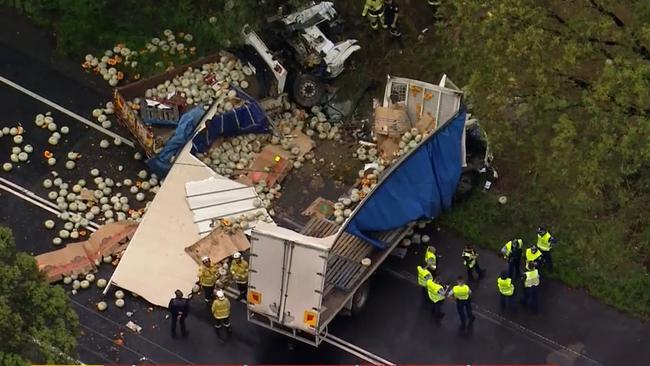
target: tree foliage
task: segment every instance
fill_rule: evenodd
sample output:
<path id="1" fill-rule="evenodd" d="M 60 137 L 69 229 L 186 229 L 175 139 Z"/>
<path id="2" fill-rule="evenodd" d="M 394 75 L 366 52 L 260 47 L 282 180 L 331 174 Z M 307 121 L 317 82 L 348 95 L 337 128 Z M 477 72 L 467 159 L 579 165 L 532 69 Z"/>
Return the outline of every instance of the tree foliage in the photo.
<path id="1" fill-rule="evenodd" d="M 511 210 L 509 220 L 526 220 L 530 226 L 547 223 L 564 241 L 557 251 L 571 268 L 559 273 L 568 282 L 585 287 L 612 302 L 623 301 L 625 307 L 647 317 L 650 312 L 650 297 L 639 291 L 649 286 L 648 271 L 650 264 L 650 224 L 647 218 L 650 213 L 650 25 L 650 3 L 643 0 L 621 1 L 605 0 L 460 0 L 445 3 L 445 47 L 456 62 L 454 75 L 467 75 L 467 93 L 474 112 L 480 117 L 490 136 L 498 166 L 504 168 L 504 180 L 513 181 L 508 192 L 527 204 L 517 210 Z M 511 229 L 502 221 L 502 231 Z M 640 295 L 626 300 L 631 292 Z"/>
<path id="2" fill-rule="evenodd" d="M 78 321 L 76 314 L 69 306 L 68 299 L 60 286 L 51 287 L 44 279 L 37 267 L 35 260 L 31 256 L 16 251 L 14 240 L 9 229 L 0 227 L 0 345 L 0 365 L 27 365 L 28 361 L 42 363 L 70 363 L 65 355 L 74 354 L 76 343 L 76 329 Z"/>

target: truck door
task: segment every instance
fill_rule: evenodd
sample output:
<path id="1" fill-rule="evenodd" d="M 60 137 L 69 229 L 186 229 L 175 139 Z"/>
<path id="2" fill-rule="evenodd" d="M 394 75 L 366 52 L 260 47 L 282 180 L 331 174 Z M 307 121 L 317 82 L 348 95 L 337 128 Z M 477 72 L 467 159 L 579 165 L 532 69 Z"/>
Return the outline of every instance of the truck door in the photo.
<path id="1" fill-rule="evenodd" d="M 319 314 L 322 310 L 321 306 L 324 286 L 325 272 L 327 263 L 327 250 L 313 246 L 301 244 L 294 242 L 288 242 L 290 249 L 290 269 L 287 273 L 287 285 L 285 290 L 282 323 L 290 327 L 307 331 L 312 331 L 318 327 Z"/>
<path id="2" fill-rule="evenodd" d="M 248 303 L 249 309 L 257 313 L 264 314 L 277 321 L 280 321 L 280 315 L 282 294 L 285 286 L 285 270 L 287 266 L 286 260 L 288 256 L 287 247 L 284 240 L 253 231 L 251 237 Z"/>

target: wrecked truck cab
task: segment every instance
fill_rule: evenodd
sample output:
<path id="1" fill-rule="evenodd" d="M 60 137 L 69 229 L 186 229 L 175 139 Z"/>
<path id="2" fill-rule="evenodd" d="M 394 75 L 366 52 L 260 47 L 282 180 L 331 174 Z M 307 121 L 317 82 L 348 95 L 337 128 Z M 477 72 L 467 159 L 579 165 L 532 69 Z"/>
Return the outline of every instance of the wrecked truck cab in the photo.
<path id="1" fill-rule="evenodd" d="M 264 30 L 265 41 L 247 25 L 243 27 L 242 34 L 245 44 L 254 50 L 257 55 L 251 55 L 251 62 L 256 69 L 270 76 L 264 78 L 273 82 L 272 92 L 279 94 L 285 92 L 285 86 L 293 99 L 302 107 L 311 107 L 320 103 L 325 95 L 324 80 L 336 78 L 344 71 L 346 62 L 360 47 L 355 39 L 347 39 L 337 42 L 331 41 L 331 35 L 340 23 L 332 2 L 320 2 L 287 15 L 282 15 L 270 18 Z"/>

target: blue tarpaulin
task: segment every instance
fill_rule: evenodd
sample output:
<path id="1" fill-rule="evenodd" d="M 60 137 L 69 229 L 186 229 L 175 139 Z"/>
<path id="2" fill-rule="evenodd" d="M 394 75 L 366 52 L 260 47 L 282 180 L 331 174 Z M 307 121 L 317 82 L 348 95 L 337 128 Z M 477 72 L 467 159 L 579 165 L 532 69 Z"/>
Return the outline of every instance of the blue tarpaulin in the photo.
<path id="1" fill-rule="evenodd" d="M 370 233 L 396 229 L 418 219 L 437 217 L 443 210 L 449 210 L 462 172 L 462 140 L 466 114 L 463 108 L 455 117 L 430 136 L 403 162 L 391 172 L 361 206 L 345 228 L 346 232 L 359 237 L 382 249 L 388 245 L 371 237 Z"/>
<path id="2" fill-rule="evenodd" d="M 161 151 L 155 156 L 146 162 L 151 171 L 160 177 L 165 177 L 171 168 L 172 164 L 172 160 L 191 138 L 196 127 L 200 121 L 205 111 L 201 105 L 200 105 L 183 114 L 180 119 L 173 135 L 167 142 Z"/>
<path id="3" fill-rule="evenodd" d="M 206 128 L 194 137 L 191 151 L 193 154 L 206 152 L 217 138 L 239 135 L 247 133 L 266 133 L 270 131 L 269 127 L 269 123 L 264 110 L 257 101 L 241 90 L 237 88 L 233 88 L 237 93 L 237 97 L 244 101 L 243 105 L 232 110 L 218 115 L 206 122 Z"/>

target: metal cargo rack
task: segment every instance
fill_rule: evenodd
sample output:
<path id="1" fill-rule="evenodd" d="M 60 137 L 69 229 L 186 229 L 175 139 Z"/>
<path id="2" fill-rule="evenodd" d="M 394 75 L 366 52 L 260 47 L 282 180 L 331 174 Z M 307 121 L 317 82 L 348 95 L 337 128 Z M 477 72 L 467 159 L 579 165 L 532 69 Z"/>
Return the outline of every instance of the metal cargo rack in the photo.
<path id="1" fill-rule="evenodd" d="M 323 332 L 325 327 L 333 320 L 335 316 L 346 304 L 357 290 L 378 267 L 406 235 L 415 224 L 411 223 L 396 229 L 382 232 L 376 235 L 376 239 L 391 245 L 384 249 L 379 249 L 358 237 L 344 232 L 340 234 L 331 249 L 327 264 L 325 276 L 325 285 L 318 329 Z M 312 217 L 302 230 L 300 234 L 321 238 L 336 234 L 341 228 L 338 224 L 326 219 L 318 217 Z M 365 258 L 371 258 L 371 265 L 363 266 L 360 261 Z"/>

